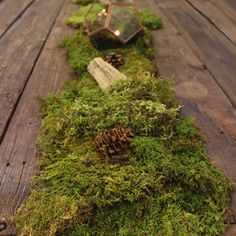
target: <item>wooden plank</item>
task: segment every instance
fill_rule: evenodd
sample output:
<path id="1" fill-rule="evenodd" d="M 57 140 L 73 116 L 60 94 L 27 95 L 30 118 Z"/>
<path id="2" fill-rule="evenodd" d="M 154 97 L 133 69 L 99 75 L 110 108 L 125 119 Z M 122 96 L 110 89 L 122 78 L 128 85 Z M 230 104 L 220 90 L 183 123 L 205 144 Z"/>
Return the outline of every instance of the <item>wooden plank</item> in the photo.
<path id="1" fill-rule="evenodd" d="M 0 6 L 0 38 L 4 35 L 11 25 L 14 24 L 15 21 L 20 18 L 23 13 L 30 7 L 35 0 L 22 0 L 18 1 L 12 0 L 9 0 L 5 1 L 0 1 L 1 5 Z"/>
<path id="2" fill-rule="evenodd" d="M 232 225 L 226 229 L 225 236 L 235 236 L 236 234 L 236 225 Z"/>
<path id="3" fill-rule="evenodd" d="M 207 145 L 208 154 L 211 159 L 233 182 L 233 189 L 231 207 L 235 216 L 236 216 L 236 142 L 236 111 L 227 97 L 211 75 L 205 67 L 204 64 L 191 48 L 184 38 L 182 32 L 179 31 L 170 20 L 171 18 L 168 12 L 164 11 L 156 4 L 154 0 L 145 0 L 147 1 L 138 0 L 139 6 L 147 7 L 153 10 L 157 15 L 162 17 L 164 22 L 164 29 L 154 32 L 154 44 L 157 52 L 156 63 L 158 67 L 160 75 L 166 78 L 170 78 L 173 82 L 173 86 L 179 102 L 184 105 L 183 112 L 183 116 L 194 117 L 201 130 Z M 224 236 L 232 236 L 235 231 L 235 226 L 231 225 L 225 233 Z"/>
<path id="4" fill-rule="evenodd" d="M 1 99 L 0 102 L 0 143 L 3 138 L 9 122 L 26 84 L 43 46 L 53 24 L 56 18 L 64 0 L 38 0 L 23 14 L 20 20 L 16 22 L 0 40 L 0 94 Z"/>
<path id="5" fill-rule="evenodd" d="M 224 13 L 221 9 L 219 9 L 213 4 L 209 1 L 203 0 L 187 0 L 192 6 L 204 16 L 218 29 L 232 42 L 236 45 L 236 24 L 229 19 Z"/>
<path id="6" fill-rule="evenodd" d="M 204 64 L 227 95 L 234 106 L 236 107 L 236 82 L 235 78 L 236 70 L 236 47 L 229 41 L 211 24 L 203 17 L 197 12 L 187 3 L 183 0 L 176 1 L 174 0 L 155 0 L 159 5 L 166 13 L 175 25 L 180 31 Z"/>
<path id="7" fill-rule="evenodd" d="M 78 7 L 65 0 L 65 4 L 61 12 L 36 65 L 19 103 L 11 122 L 7 133 L 0 148 L 0 166 L 5 166 L 6 168 L 1 168 L 0 174 L 3 179 L 0 189 L 0 199 L 3 199 L 0 203 L 0 217 L 7 217 L 15 213 L 17 209 L 25 200 L 29 192 L 29 188 L 30 178 L 33 174 L 35 170 L 37 157 L 36 152 L 35 141 L 40 128 L 40 117 L 38 116 L 39 106 L 38 102 L 35 100 L 35 96 L 45 97 L 50 93 L 57 93 L 65 80 L 71 79 L 67 69 L 68 68 L 66 56 L 64 51 L 57 48 L 58 43 L 66 36 L 72 34 L 72 30 L 64 24 L 65 19 Z M 14 225 L 10 225 L 8 229 L 7 233 L 14 231 Z M 6 230 L 2 235 L 6 234 Z"/>
<path id="8" fill-rule="evenodd" d="M 222 0 L 226 2 L 226 4 L 227 4 L 232 8 L 233 8 L 236 13 L 236 1 L 234 0 Z"/>
<path id="9" fill-rule="evenodd" d="M 223 0 L 209 0 L 212 4 L 223 12 L 230 20 L 236 24 L 236 19 L 235 14 L 236 16 L 236 10 L 234 9 L 230 6 Z"/>

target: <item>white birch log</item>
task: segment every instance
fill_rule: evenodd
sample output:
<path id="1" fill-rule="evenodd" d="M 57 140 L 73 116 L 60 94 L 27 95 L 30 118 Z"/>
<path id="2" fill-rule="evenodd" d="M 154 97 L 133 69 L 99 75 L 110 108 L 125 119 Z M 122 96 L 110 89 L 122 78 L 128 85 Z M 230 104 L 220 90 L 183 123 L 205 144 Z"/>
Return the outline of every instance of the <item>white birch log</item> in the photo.
<path id="1" fill-rule="evenodd" d="M 124 74 L 120 72 L 115 68 L 111 65 L 102 59 L 103 58 L 98 57 L 98 58 L 93 59 L 88 66 L 88 71 L 92 77 L 96 80 L 99 86 L 102 90 L 104 90 L 110 87 L 113 83 L 113 82 L 121 80 L 126 80 L 127 78 Z"/>

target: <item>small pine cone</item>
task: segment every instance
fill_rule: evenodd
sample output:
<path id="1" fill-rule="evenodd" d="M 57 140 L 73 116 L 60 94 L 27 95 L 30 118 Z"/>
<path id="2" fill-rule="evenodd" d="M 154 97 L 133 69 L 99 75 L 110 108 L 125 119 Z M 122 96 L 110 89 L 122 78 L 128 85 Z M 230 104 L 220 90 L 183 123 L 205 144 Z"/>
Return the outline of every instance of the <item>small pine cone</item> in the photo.
<path id="1" fill-rule="evenodd" d="M 118 53 L 114 52 L 112 52 L 106 56 L 105 60 L 110 64 L 116 68 L 118 68 L 118 67 L 123 65 L 124 63 L 124 59 L 122 55 Z"/>
<path id="2" fill-rule="evenodd" d="M 127 163 L 128 159 L 127 151 L 128 147 L 130 141 L 134 136 L 131 130 L 120 127 L 115 127 L 117 128 L 112 128 L 105 132 L 97 136 L 94 142 L 94 147 L 97 153 L 100 158 L 105 158 L 106 156 L 110 157 L 111 162 Z"/>

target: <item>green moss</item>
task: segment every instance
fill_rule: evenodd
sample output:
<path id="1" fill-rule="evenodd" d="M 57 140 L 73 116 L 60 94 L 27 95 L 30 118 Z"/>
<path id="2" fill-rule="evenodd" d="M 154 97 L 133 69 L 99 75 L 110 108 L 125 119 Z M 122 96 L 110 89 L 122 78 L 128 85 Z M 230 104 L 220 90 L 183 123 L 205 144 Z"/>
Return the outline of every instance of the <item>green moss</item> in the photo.
<path id="1" fill-rule="evenodd" d="M 176 102 L 167 82 L 147 75 L 139 75 L 127 81 L 119 82 L 106 92 L 102 92 L 88 74 L 84 74 L 79 82 L 74 81 L 68 84 L 65 90 L 59 96 L 52 96 L 45 101 L 42 107 L 43 124 L 38 144 L 44 151 L 44 157 L 41 161 L 41 175 L 35 178 L 35 184 L 34 189 L 27 203 L 21 210 L 17 221 L 20 228 L 21 235 L 104 235 L 110 236 L 121 235 L 191 235 L 219 235 L 224 228 L 223 218 L 229 198 L 228 194 L 230 186 L 227 180 L 219 170 L 208 161 L 200 135 L 192 120 L 178 118 L 179 108 Z M 97 156 L 92 147 L 92 141 L 96 135 L 118 124 L 132 128 L 135 134 L 135 138 L 130 145 L 131 159 L 131 165 L 113 165 Z"/>
<path id="2" fill-rule="evenodd" d="M 155 30 L 158 29 L 163 28 L 163 22 L 161 18 L 156 16 L 153 12 L 148 9 L 141 9 L 140 8 L 139 13 L 141 20 L 142 24 L 149 29 Z"/>
<path id="3" fill-rule="evenodd" d="M 151 33 L 145 29 L 145 34 L 130 45 L 114 49 L 123 55 L 126 63 L 119 69 L 130 78 L 126 81 L 118 82 L 105 92 L 100 90 L 95 81 L 89 75 L 86 70 L 88 64 L 95 56 L 105 57 L 111 50 L 98 51 L 80 29 L 75 36 L 65 40 L 61 46 L 65 48 L 68 54 L 71 71 L 79 75 L 80 80 L 68 82 L 62 92 L 58 95 L 48 97 L 42 104 L 41 113 L 43 120 L 38 145 L 44 157 L 40 160 L 41 174 L 34 178 L 32 192 L 27 202 L 19 211 L 17 218 L 17 227 L 21 236 L 37 236 L 41 235 L 58 236 L 125 236 L 157 236 L 220 235 L 224 229 L 224 217 L 229 201 L 230 184 L 223 174 L 208 159 L 201 136 L 192 119 L 180 118 L 181 105 L 179 106 L 170 87 L 170 82 L 154 77 L 155 69 L 150 59 L 153 55 L 151 45 Z M 133 129 L 135 137 L 131 142 L 128 150 L 130 161 L 129 165 L 112 164 L 106 159 L 99 159 L 93 147 L 93 141 L 97 134 L 118 125 Z"/>
<path id="4" fill-rule="evenodd" d="M 81 9 L 76 13 L 68 18 L 67 18 L 65 23 L 73 27 L 78 28 L 82 26 L 84 22 L 84 18 L 88 11 L 91 6 L 92 5 L 88 5 L 88 6 L 81 7 Z"/>
<path id="5" fill-rule="evenodd" d="M 151 40 L 150 35 L 147 31 L 142 38 L 141 36 L 134 44 L 125 46 L 121 48 L 117 48 L 113 49 L 100 51 L 94 47 L 89 39 L 86 34 L 84 34 L 82 30 L 79 30 L 76 36 L 68 38 L 61 43 L 61 47 L 65 48 L 68 54 L 70 70 L 75 74 L 80 75 L 87 70 L 87 66 L 92 59 L 96 57 L 103 57 L 111 51 L 116 51 L 122 54 L 125 60 L 125 64 L 119 69 L 124 73 L 128 75 L 133 75 L 138 73 L 147 71 L 153 74 L 156 72 L 156 69 L 152 62 L 148 58 L 153 57 L 153 49 L 151 46 Z"/>
<path id="6" fill-rule="evenodd" d="M 87 36 L 80 29 L 77 34 L 76 36 L 68 38 L 63 41 L 60 46 L 66 49 L 68 55 L 69 61 L 70 70 L 74 73 L 79 75 L 84 72 L 87 71 L 87 66 L 92 59 L 96 57 L 101 56 L 101 53 L 97 50 L 94 47 Z"/>
<path id="7" fill-rule="evenodd" d="M 152 44 L 152 33 L 146 28 L 144 28 L 144 33 L 142 37 L 138 37 L 136 41 L 135 40 L 135 45 L 144 56 L 145 56 L 149 59 L 153 59 L 155 55 L 155 51 Z"/>

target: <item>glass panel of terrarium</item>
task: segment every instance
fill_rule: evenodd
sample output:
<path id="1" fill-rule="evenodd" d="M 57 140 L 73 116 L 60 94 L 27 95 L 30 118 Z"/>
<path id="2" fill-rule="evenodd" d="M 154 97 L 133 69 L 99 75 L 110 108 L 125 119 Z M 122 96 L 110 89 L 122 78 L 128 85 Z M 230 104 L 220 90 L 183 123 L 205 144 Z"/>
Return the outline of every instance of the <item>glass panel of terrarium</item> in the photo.
<path id="1" fill-rule="evenodd" d="M 98 1 L 94 3 L 88 11 L 87 15 L 86 15 L 85 19 L 89 32 L 92 33 L 92 32 L 97 30 L 105 26 L 105 22 L 107 17 L 107 13 L 108 5 L 104 3 L 100 2 L 102 1 Z"/>
<path id="2" fill-rule="evenodd" d="M 123 39 L 123 40 L 127 40 L 141 29 L 142 27 L 140 23 L 138 15 L 134 7 L 128 6 L 113 5 L 112 7 L 111 18 L 109 23 L 109 27 L 113 32 L 115 35 Z"/>

